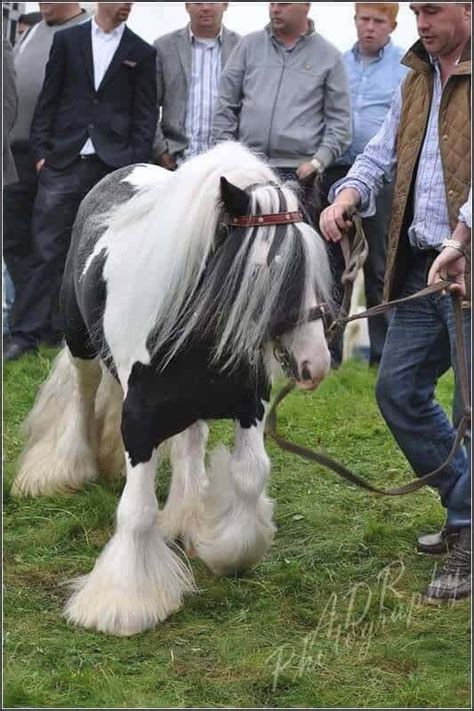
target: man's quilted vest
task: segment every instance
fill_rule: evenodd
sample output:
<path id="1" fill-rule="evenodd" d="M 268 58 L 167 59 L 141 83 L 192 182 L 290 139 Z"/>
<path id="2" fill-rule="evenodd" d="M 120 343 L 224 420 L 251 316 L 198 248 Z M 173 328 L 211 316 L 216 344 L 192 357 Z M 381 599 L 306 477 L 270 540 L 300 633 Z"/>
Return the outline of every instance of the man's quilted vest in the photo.
<path id="1" fill-rule="evenodd" d="M 403 101 L 397 141 L 397 168 L 388 244 L 384 292 L 385 301 L 400 295 L 411 255 L 407 232 L 413 217 L 413 204 L 414 185 L 419 158 L 428 121 L 433 87 L 433 69 L 421 42 L 417 42 L 405 56 L 402 62 L 413 70 L 406 78 L 402 92 Z M 451 233 L 458 222 L 459 209 L 468 197 L 471 180 L 470 80 L 471 76 L 471 47 L 469 41 L 457 66 L 443 88 L 439 116 L 439 140 Z M 467 265 L 467 298 L 470 298 L 470 264 Z"/>

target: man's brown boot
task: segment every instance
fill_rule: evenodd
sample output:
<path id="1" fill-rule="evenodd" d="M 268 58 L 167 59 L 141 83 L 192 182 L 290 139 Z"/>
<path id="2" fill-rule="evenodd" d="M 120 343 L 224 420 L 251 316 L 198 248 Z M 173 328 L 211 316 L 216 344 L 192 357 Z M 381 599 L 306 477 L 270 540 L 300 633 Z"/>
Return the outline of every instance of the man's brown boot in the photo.
<path id="1" fill-rule="evenodd" d="M 455 602 L 470 597 L 471 591 L 471 526 L 460 529 L 458 539 L 452 548 L 445 563 L 436 577 L 429 586 L 424 597 L 424 601 L 428 603 L 449 602 Z"/>

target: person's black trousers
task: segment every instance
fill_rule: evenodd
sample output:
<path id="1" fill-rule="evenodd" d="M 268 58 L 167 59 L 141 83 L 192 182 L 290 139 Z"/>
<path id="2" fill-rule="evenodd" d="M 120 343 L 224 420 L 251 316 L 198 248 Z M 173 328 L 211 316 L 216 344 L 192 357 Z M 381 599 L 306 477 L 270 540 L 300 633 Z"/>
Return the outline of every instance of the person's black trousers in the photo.
<path id="1" fill-rule="evenodd" d="M 37 188 L 37 178 L 34 166 L 34 160 L 28 145 L 20 146 L 12 145 L 12 151 L 18 175 L 18 181 L 4 187 L 3 198 L 3 256 L 9 273 L 14 285 L 16 293 L 20 292 L 28 281 L 32 263 L 32 256 L 33 252 L 31 223 Z"/>
<path id="2" fill-rule="evenodd" d="M 101 161 L 96 155 L 78 158 L 65 169 L 57 170 L 46 164 L 41 170 L 38 176 L 38 187 L 33 211 L 32 226 L 33 255 L 27 282 L 22 284 L 16 295 L 11 314 L 10 330 L 12 339 L 22 345 L 33 347 L 42 342 L 56 344 L 62 337 L 59 312 L 59 292 L 74 221 L 81 201 L 90 189 L 103 177 L 113 169 Z"/>

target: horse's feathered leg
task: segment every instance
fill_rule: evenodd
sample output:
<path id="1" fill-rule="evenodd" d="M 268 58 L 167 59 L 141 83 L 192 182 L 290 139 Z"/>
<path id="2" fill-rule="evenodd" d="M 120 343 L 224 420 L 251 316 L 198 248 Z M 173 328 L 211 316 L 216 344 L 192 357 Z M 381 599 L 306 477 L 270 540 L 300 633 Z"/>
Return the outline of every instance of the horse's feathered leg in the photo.
<path id="1" fill-rule="evenodd" d="M 68 348 L 64 348 L 56 358 L 49 377 L 40 390 L 34 406 L 25 422 L 26 445 L 20 461 L 19 471 L 12 488 L 12 494 L 18 496 L 30 496 L 49 495 L 76 490 L 97 477 L 94 407 L 95 396 L 101 377 L 101 370 L 97 359 L 73 358 Z"/>
<path id="2" fill-rule="evenodd" d="M 193 590 L 192 574 L 186 565 L 166 543 L 159 528 L 158 505 L 154 485 L 155 474 L 158 458 L 159 430 L 159 418 L 155 403 L 142 404 L 146 388 L 129 385 L 123 409 L 122 433 L 126 454 L 127 481 L 117 511 L 116 532 L 99 557 L 91 573 L 72 582 L 75 590 L 65 609 L 65 615 L 69 621 L 82 626 L 117 635 L 132 635 L 153 627 L 181 607 L 184 594 Z"/>
<path id="3" fill-rule="evenodd" d="M 189 555 L 193 555 L 193 535 L 198 525 L 199 520 L 202 515 L 202 500 L 207 484 L 204 459 L 209 426 L 203 421 L 198 421 L 182 433 L 175 436 L 171 442 L 171 454 L 172 476 L 170 488 L 165 507 L 160 514 L 160 527 L 164 535 L 171 539 L 181 538 Z"/>
<path id="4" fill-rule="evenodd" d="M 253 426 L 244 428 L 237 421 L 235 427 L 235 445 L 232 454 L 222 446 L 213 454 L 208 470 L 209 482 L 204 499 L 204 514 L 199 531 L 194 539 L 197 554 L 215 574 L 228 574 L 249 568 L 261 559 L 271 544 L 275 530 L 272 522 L 273 504 L 266 495 L 265 489 L 270 470 L 270 461 L 265 451 L 263 437 L 263 420 Z"/>

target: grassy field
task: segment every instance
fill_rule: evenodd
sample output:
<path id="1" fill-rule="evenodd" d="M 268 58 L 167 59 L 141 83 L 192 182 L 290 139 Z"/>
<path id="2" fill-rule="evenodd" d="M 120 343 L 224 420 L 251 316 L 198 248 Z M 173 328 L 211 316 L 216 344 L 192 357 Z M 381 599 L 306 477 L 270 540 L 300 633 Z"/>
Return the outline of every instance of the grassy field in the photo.
<path id="1" fill-rule="evenodd" d="M 384 499 L 353 488 L 317 466 L 293 458 L 267 444 L 273 465 L 270 493 L 275 500 L 278 531 L 271 552 L 255 570 L 241 578 L 215 579 L 198 560 L 192 563 L 200 593 L 188 599 L 183 610 L 155 629 L 131 638 L 113 638 L 68 626 L 59 614 L 66 595 L 60 581 L 88 571 L 113 530 L 115 509 L 123 482 L 96 484 L 73 496 L 26 500 L 13 500 L 8 494 L 21 448 L 20 426 L 48 369 L 54 352 L 47 351 L 6 366 L 4 374 L 4 707 L 108 707 L 139 708 L 186 707 L 469 707 L 469 604 L 465 602 L 453 607 L 424 607 L 418 599 L 438 562 L 416 553 L 415 543 L 418 533 L 436 529 L 445 518 L 436 496 L 430 489 L 404 498 Z M 378 414 L 373 394 L 375 375 L 363 363 L 351 361 L 329 376 L 316 394 L 292 394 L 282 406 L 279 429 L 294 440 L 326 451 L 380 485 L 396 485 L 413 477 Z M 230 423 L 213 424 L 211 444 L 221 438 L 230 443 Z M 447 376 L 440 385 L 439 398 L 448 407 L 453 383 Z M 169 471 L 164 471 L 157 485 L 163 501 Z"/>

